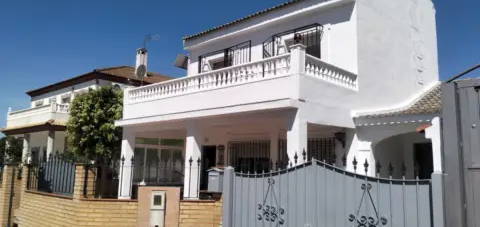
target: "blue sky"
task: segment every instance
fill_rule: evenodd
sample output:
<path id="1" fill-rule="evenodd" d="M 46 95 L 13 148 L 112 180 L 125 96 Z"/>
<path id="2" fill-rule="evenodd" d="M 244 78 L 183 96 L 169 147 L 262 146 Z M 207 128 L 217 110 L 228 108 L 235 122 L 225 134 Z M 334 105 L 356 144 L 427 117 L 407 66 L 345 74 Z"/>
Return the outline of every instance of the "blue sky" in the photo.
<path id="1" fill-rule="evenodd" d="M 286 0 L 243 0 L 239 1 L 225 0 L 192 1 L 100 0 L 65 1 L 61 0 L 40 1 L 15 0 L 17 1 L 1 1 L 0 6 L 0 77 L 2 82 L 0 86 L 0 127 L 5 126 L 5 117 L 9 106 L 15 110 L 29 106 L 29 98 L 24 91 L 36 88 L 99 68 L 118 65 L 133 65 L 135 49 L 141 46 L 144 34 L 155 33 L 160 35 L 160 40 L 149 44 L 149 70 L 180 77 L 184 72 L 172 66 L 176 54 L 183 52 L 181 36 L 195 33 L 280 3 Z M 480 0 L 435 0 L 437 13 L 438 40 L 440 64 L 440 75 L 443 80 L 471 66 L 480 63 Z"/>

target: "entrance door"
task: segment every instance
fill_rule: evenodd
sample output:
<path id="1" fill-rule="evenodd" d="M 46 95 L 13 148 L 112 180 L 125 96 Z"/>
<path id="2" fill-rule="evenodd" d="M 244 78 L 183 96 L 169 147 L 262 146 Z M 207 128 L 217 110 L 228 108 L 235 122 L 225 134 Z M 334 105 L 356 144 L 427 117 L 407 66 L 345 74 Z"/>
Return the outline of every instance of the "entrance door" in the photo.
<path id="1" fill-rule="evenodd" d="M 202 156 L 201 173 L 200 190 L 207 190 L 208 188 L 208 175 L 207 171 L 216 165 L 216 146 L 203 146 L 202 149 Z"/>
<path id="2" fill-rule="evenodd" d="M 432 148 L 432 144 L 430 143 L 417 143 L 419 144 L 414 144 L 415 163 L 418 169 L 418 175 L 420 179 L 430 179 L 433 172 L 433 163 Z"/>

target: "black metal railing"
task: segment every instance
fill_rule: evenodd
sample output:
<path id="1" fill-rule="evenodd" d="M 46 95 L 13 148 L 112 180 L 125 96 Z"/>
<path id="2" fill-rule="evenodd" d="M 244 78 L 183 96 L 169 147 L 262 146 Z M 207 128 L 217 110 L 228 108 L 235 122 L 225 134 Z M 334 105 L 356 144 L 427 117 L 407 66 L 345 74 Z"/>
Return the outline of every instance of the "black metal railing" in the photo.
<path id="1" fill-rule="evenodd" d="M 121 185 L 127 183 L 130 185 L 132 198 L 137 198 L 138 188 L 141 185 L 156 186 L 183 186 L 184 182 L 185 161 L 183 159 L 173 160 L 159 160 L 153 159 L 145 160 L 141 157 L 136 158 L 132 157 L 128 163 L 124 156 L 122 157 L 115 168 L 115 171 L 110 171 L 112 176 L 120 174 L 124 176 L 128 174 L 132 175 L 131 182 L 123 182 L 123 178 L 118 181 L 118 176 L 115 183 Z"/>
<path id="2" fill-rule="evenodd" d="M 37 163 L 31 164 L 28 171 L 27 188 L 28 190 L 32 190 L 51 193 L 59 194 L 63 195 L 72 196 L 73 194 L 75 179 L 75 162 L 72 160 L 59 155 L 52 154 L 46 161 Z"/>
<path id="3" fill-rule="evenodd" d="M 92 196 L 95 198 L 117 198 L 118 196 L 119 178 L 120 164 L 118 160 L 111 160 L 107 161 L 97 162 L 96 163 L 85 166 L 84 186 L 83 191 L 84 197 Z M 91 194 L 88 193 L 91 189 Z"/>
<path id="4" fill-rule="evenodd" d="M 306 46 L 306 53 L 321 59 L 321 43 L 323 32 L 323 26 L 318 24 L 313 24 L 298 28 L 297 28 L 273 35 L 263 42 L 263 57 L 266 58 L 275 56 L 289 52 L 290 48 L 289 47 L 294 44 L 300 43 Z M 291 37 L 294 39 L 289 39 Z"/>

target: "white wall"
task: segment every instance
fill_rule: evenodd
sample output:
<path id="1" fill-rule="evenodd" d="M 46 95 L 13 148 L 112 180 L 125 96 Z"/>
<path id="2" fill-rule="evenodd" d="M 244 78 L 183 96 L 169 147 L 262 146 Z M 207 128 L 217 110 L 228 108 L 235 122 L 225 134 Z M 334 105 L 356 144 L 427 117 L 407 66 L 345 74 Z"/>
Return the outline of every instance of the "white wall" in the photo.
<path id="1" fill-rule="evenodd" d="M 309 25 L 316 23 L 324 25 L 324 33 L 322 43 L 322 57 L 325 61 L 353 72 L 357 72 L 356 43 L 355 16 L 354 4 L 350 3 L 325 9 L 317 9 L 309 11 L 300 15 L 294 15 L 279 21 L 271 22 L 264 26 L 258 27 L 235 35 L 231 35 L 227 38 L 218 38 L 224 35 L 274 19 L 288 14 L 297 13 L 309 7 L 324 4 L 324 1 L 312 0 L 308 0 L 282 10 L 278 10 L 270 14 L 258 17 L 248 22 L 241 23 L 238 25 L 191 40 L 185 41 L 185 48 L 189 51 L 190 57 L 190 63 L 188 67 L 188 75 L 193 75 L 198 73 L 198 56 L 233 46 L 237 44 L 251 40 L 252 44 L 251 55 L 252 53 L 252 61 L 263 59 L 262 43 L 273 35 L 293 29 Z"/>
<path id="2" fill-rule="evenodd" d="M 73 94 L 80 92 L 86 92 L 90 89 L 96 89 L 99 87 L 114 85 L 118 85 L 122 89 L 132 86 L 100 79 L 98 80 L 93 80 L 87 81 L 82 83 L 67 87 L 53 91 L 37 96 L 31 97 L 31 107 L 35 107 L 35 102 L 43 100 L 44 105 L 49 105 L 49 99 L 55 97 L 58 104 L 62 104 L 62 97 L 69 96 L 74 97 Z"/>
<path id="3" fill-rule="evenodd" d="M 436 33 L 435 12 L 431 0 L 408 0 L 396 1 L 374 0 L 357 0 L 356 9 L 357 9 L 358 55 L 359 95 L 367 100 L 376 100 L 368 105 L 360 107 L 364 109 L 386 107 L 402 102 L 425 87 L 438 80 L 438 67 Z"/>

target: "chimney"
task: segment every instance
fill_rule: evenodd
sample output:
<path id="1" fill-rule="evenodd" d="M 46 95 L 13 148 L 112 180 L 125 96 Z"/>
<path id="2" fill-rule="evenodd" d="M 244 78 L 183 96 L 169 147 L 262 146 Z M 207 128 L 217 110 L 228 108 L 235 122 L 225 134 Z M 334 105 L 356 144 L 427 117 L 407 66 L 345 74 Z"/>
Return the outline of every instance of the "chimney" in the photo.
<path id="1" fill-rule="evenodd" d="M 138 78 L 143 78 L 147 76 L 147 65 L 148 53 L 146 48 L 139 48 L 136 53 L 136 57 L 135 74 Z"/>

